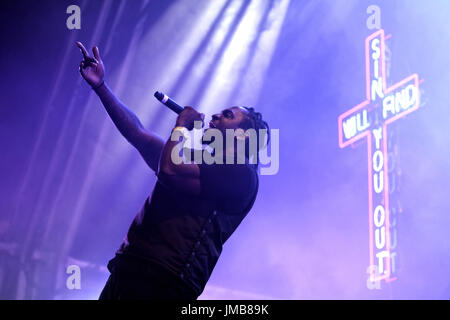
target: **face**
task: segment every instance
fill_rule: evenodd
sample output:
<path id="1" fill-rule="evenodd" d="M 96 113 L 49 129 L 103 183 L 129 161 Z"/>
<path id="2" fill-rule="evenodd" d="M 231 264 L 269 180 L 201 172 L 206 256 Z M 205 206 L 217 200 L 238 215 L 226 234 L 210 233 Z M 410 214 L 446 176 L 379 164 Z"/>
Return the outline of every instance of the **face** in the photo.
<path id="1" fill-rule="evenodd" d="M 245 118 L 248 111 L 244 108 L 235 106 L 230 108 L 225 109 L 219 113 L 212 116 L 212 119 L 209 124 L 209 128 L 215 128 L 219 130 L 224 134 L 226 133 L 226 129 L 238 129 Z"/>

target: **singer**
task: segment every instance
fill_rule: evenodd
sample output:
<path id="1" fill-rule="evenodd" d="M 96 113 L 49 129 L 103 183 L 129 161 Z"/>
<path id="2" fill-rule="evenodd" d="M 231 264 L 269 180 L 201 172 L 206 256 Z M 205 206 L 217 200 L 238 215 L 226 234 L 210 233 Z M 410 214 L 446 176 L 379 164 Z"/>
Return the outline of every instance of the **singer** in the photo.
<path id="1" fill-rule="evenodd" d="M 165 142 L 155 134 L 145 129 L 135 114 L 116 98 L 104 80 L 105 69 L 97 47 L 93 47 L 93 57 L 89 56 L 87 51 L 81 43 L 77 42 L 84 58 L 79 67 L 81 75 L 97 94 L 111 119 L 119 131 L 139 152 L 148 165 L 157 174 L 157 182 L 151 195 L 146 200 L 142 208 L 133 221 L 122 244 L 108 264 L 110 275 L 100 296 L 100 300 L 135 299 L 170 300 L 195 300 L 202 292 L 218 260 L 223 245 L 235 230 L 253 206 L 258 190 L 257 166 L 248 162 L 244 164 L 200 164 L 190 163 L 174 164 L 171 160 L 171 151 L 178 142 L 169 140 Z M 239 107 L 230 107 L 213 116 L 209 126 L 225 133 L 225 129 L 266 129 L 269 135 L 268 125 L 253 108 Z M 178 117 L 173 130 L 192 130 L 195 121 L 204 121 L 204 116 L 191 107 L 185 107 Z M 234 151 L 224 148 L 223 155 Z"/>

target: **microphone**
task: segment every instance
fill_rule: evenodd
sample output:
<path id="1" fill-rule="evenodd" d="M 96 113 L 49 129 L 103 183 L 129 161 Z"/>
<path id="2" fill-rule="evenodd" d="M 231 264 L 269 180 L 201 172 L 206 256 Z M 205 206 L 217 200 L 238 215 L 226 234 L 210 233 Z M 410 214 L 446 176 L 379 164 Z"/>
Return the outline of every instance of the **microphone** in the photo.
<path id="1" fill-rule="evenodd" d="M 185 109 L 182 107 L 166 95 L 160 92 L 156 91 L 154 95 L 156 99 L 157 99 L 164 104 L 173 111 L 178 114 L 179 114 Z"/>

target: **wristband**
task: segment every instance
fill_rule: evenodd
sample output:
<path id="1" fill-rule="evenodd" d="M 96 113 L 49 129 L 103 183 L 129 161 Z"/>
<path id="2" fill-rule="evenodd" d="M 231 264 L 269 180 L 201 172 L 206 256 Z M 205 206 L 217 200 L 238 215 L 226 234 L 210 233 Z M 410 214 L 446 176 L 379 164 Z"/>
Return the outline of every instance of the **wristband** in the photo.
<path id="1" fill-rule="evenodd" d="M 184 137 L 187 138 L 189 137 L 189 131 L 186 127 L 180 126 L 176 126 L 172 131 L 172 133 L 176 131 L 177 131 L 181 132 Z"/>
<path id="2" fill-rule="evenodd" d="M 99 84 L 94 87 L 93 85 L 92 88 L 93 90 L 97 90 L 99 88 L 104 84 L 104 80 L 102 80 Z"/>

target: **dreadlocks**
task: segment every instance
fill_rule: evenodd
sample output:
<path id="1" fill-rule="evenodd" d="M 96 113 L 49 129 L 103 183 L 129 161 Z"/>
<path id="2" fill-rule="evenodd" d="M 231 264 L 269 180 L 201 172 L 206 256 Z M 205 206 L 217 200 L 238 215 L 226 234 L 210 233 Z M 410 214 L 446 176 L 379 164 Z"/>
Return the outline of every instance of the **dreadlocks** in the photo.
<path id="1" fill-rule="evenodd" d="M 245 108 L 248 112 L 247 116 L 249 120 L 250 123 L 247 123 L 247 127 L 246 129 L 250 128 L 254 128 L 256 130 L 258 138 L 258 150 L 259 148 L 259 134 L 258 134 L 260 129 L 264 129 L 264 134 L 263 139 L 264 143 L 263 147 L 267 147 L 267 146 L 270 141 L 270 132 L 269 127 L 267 122 L 262 119 L 262 115 L 260 112 L 256 112 L 253 107 L 244 107 L 246 106 L 242 107 Z"/>

